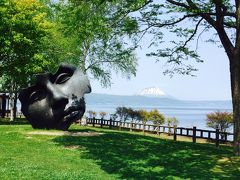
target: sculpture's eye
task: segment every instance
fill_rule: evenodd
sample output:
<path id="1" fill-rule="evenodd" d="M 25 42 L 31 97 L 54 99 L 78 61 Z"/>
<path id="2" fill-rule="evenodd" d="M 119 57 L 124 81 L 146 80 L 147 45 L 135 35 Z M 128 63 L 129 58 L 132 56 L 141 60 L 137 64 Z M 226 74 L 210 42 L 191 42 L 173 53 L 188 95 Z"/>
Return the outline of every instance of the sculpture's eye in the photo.
<path id="1" fill-rule="evenodd" d="M 33 91 L 30 95 L 30 99 L 29 97 L 30 101 L 31 103 L 32 101 L 32 103 L 36 101 L 44 99 L 46 96 L 46 92 L 43 90 L 35 90 L 37 91 Z"/>
<path id="2" fill-rule="evenodd" d="M 59 74 L 55 81 L 56 84 L 62 84 L 69 80 L 71 77 L 71 75 L 67 73 L 62 73 L 60 74 Z"/>

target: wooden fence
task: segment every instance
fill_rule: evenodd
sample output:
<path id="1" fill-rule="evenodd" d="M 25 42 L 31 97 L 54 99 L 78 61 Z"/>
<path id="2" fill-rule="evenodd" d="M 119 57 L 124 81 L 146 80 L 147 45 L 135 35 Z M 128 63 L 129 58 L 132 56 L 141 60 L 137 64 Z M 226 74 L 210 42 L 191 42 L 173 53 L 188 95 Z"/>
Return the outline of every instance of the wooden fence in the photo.
<path id="1" fill-rule="evenodd" d="M 224 132 L 220 132 L 219 129 L 214 130 L 210 130 L 198 129 L 195 127 L 191 128 L 177 127 L 173 127 L 157 125 L 150 124 L 144 123 L 140 123 L 126 122 L 116 121 L 111 119 L 107 120 L 105 119 L 87 118 L 87 124 L 92 124 L 93 128 L 96 125 L 100 125 L 101 129 L 104 126 L 108 126 L 109 128 L 116 127 L 130 130 L 131 131 L 142 131 L 144 134 L 145 132 L 154 133 L 159 135 L 162 133 L 168 134 L 169 135 L 173 135 L 173 139 L 176 141 L 177 140 L 177 136 L 183 136 L 190 137 L 192 138 L 192 142 L 195 143 L 198 138 L 202 139 L 206 139 L 212 141 L 214 141 L 217 147 L 218 147 L 220 143 L 232 143 L 233 141 L 233 133 Z"/>

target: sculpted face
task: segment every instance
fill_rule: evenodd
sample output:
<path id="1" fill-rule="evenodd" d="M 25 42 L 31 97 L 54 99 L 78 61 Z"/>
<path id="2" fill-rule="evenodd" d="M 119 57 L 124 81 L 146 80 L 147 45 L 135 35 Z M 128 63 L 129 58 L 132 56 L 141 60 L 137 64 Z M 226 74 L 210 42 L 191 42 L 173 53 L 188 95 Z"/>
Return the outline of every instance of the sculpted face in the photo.
<path id="1" fill-rule="evenodd" d="M 22 105 L 22 112 L 34 128 L 51 129 L 56 129 L 67 130 L 72 123 L 82 117 L 85 111 L 85 107 L 84 94 L 91 92 L 91 87 L 88 78 L 79 70 L 73 66 L 64 64 L 59 67 L 58 71 L 54 74 L 49 73 L 43 74 L 38 75 L 36 85 L 27 88 L 22 90 L 19 95 L 19 99 Z"/>

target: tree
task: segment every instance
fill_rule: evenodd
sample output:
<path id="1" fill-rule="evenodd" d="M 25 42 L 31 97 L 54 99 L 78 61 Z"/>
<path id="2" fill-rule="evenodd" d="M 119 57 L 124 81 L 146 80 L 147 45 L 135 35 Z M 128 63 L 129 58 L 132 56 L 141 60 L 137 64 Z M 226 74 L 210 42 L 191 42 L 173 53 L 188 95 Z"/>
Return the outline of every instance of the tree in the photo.
<path id="1" fill-rule="evenodd" d="M 136 115 L 135 116 L 135 120 L 139 122 L 143 120 L 142 119 L 141 113 L 142 109 L 138 110 L 135 110 Z"/>
<path id="2" fill-rule="evenodd" d="M 52 23 L 47 20 L 46 15 L 44 11 L 44 6 L 36 0 L 2 0 L 0 4 L 0 70 L 1 92 L 7 92 L 10 94 L 11 114 L 11 120 L 13 120 L 13 109 L 14 105 L 13 100 L 16 104 L 17 93 L 19 89 L 29 84 L 32 79 L 32 75 L 36 73 L 41 72 L 49 65 L 50 61 L 44 57 L 44 38 L 49 35 L 49 31 L 52 27 Z"/>
<path id="3" fill-rule="evenodd" d="M 88 110 L 87 113 L 89 114 L 89 118 L 95 118 L 97 114 L 97 112 L 90 110 Z"/>
<path id="4" fill-rule="evenodd" d="M 179 122 L 176 118 L 177 117 L 168 117 L 166 120 L 167 126 L 172 127 L 177 126 Z"/>
<path id="5" fill-rule="evenodd" d="M 117 1 L 118 13 L 123 19 L 130 18 L 138 24 L 139 30 L 136 35 L 140 38 L 147 34 L 151 34 L 152 39 L 149 46 L 155 46 L 157 50 L 146 54 L 149 56 L 155 57 L 158 62 L 161 59 L 166 59 L 169 66 L 165 72 L 171 75 L 177 73 L 181 74 L 192 75 L 192 71 L 197 70 L 188 60 L 193 59 L 198 62 L 202 62 L 197 52 L 197 46 L 199 37 L 204 33 L 210 38 L 205 41 L 211 42 L 224 49 L 229 60 L 230 68 L 231 87 L 233 111 L 234 133 L 234 151 L 236 155 L 240 155 L 240 0 L 222 0 L 167 0 L 159 2 L 160 1 L 146 0 L 134 0 L 132 1 Z M 166 34 L 170 35 L 167 37 L 163 36 Z M 194 39 L 196 44 L 193 46 Z M 113 2 L 109 0 L 108 2 Z"/>
<path id="6" fill-rule="evenodd" d="M 100 113 L 99 111 L 99 115 L 102 116 L 100 117 L 104 119 L 104 117 L 108 114 L 106 112 L 102 111 Z"/>
<path id="7" fill-rule="evenodd" d="M 128 108 L 128 112 L 130 119 L 131 117 L 132 123 L 134 120 L 135 119 L 137 118 L 137 113 L 139 113 L 135 110 L 131 108 Z"/>
<path id="8" fill-rule="evenodd" d="M 97 114 L 97 112 L 93 111 L 92 110 L 92 114 L 93 118 L 96 118 Z"/>
<path id="9" fill-rule="evenodd" d="M 144 109 L 141 109 L 137 112 L 139 113 L 139 117 L 143 124 L 143 132 L 145 136 L 145 127 L 146 123 L 150 118 L 150 113 Z"/>
<path id="10" fill-rule="evenodd" d="M 120 118 L 120 121 L 124 121 L 125 122 L 128 118 L 129 117 L 128 108 L 124 107 L 117 107 L 116 110 L 115 114 Z"/>
<path id="11" fill-rule="evenodd" d="M 136 74 L 136 70 L 137 62 L 134 53 L 134 47 L 131 47 L 123 40 L 128 39 L 128 34 L 119 30 L 119 27 L 114 25 L 116 22 L 116 16 L 111 12 L 115 9 L 106 1 L 99 0 L 87 1 L 67 0 L 69 1 L 61 1 L 57 4 L 55 4 L 57 15 L 57 20 L 62 26 L 61 30 L 70 41 L 72 49 L 68 52 L 69 56 L 68 61 L 80 67 L 85 72 L 89 72 L 93 77 L 95 79 L 99 80 L 103 86 L 111 86 L 111 76 L 113 72 L 120 73 L 125 77 L 128 78 Z"/>
<path id="12" fill-rule="evenodd" d="M 207 126 L 215 129 L 219 129 L 220 131 L 221 134 L 220 134 L 222 138 L 223 139 L 225 135 L 224 134 L 224 133 L 228 131 L 228 130 L 233 124 L 233 114 L 229 112 L 222 112 L 218 111 L 216 112 L 212 112 L 214 113 L 207 114 L 207 118 L 206 120 Z M 222 134 L 221 132 L 223 132 L 223 134 Z"/>
<path id="13" fill-rule="evenodd" d="M 42 4 L 35 0 L 5 0 L 1 1 L 0 22 L 0 35 L 1 33 L 0 42 L 0 71 L 0 76 L 7 75 L 18 80 L 19 84 L 21 84 L 20 81 L 26 82 L 27 75 L 44 71 L 49 64 L 49 60 L 44 59 L 44 38 L 49 35 L 49 30 L 52 28 L 53 24 L 48 21 Z"/>
<path id="14" fill-rule="evenodd" d="M 156 125 L 163 124 L 165 122 L 165 118 L 164 115 L 160 113 L 157 109 L 154 109 L 149 112 L 149 116 L 150 120 L 152 120 L 155 126 Z"/>
<path id="15" fill-rule="evenodd" d="M 166 120 L 167 125 L 169 128 L 168 129 L 168 134 L 169 136 L 172 132 L 172 129 L 170 127 L 176 127 L 177 126 L 179 122 L 176 118 L 177 117 L 168 117 Z"/>
<path id="16" fill-rule="evenodd" d="M 143 123 L 145 123 L 149 120 L 150 116 L 149 112 L 144 109 L 141 109 L 138 111 L 140 119 Z"/>

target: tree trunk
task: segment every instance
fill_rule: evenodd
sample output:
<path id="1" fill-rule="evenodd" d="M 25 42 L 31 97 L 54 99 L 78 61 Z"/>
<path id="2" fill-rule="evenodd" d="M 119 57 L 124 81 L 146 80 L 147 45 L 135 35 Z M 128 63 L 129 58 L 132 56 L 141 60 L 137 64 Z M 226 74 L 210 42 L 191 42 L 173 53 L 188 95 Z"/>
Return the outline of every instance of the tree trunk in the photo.
<path id="1" fill-rule="evenodd" d="M 18 97 L 17 93 L 15 93 L 14 102 L 14 107 L 13 118 L 16 119 L 17 115 L 17 101 Z"/>
<path id="2" fill-rule="evenodd" d="M 2 97 L 2 107 L 0 107 L 2 111 L 1 117 L 4 118 L 5 118 L 7 106 L 7 98 L 6 94 L 3 94 Z"/>
<path id="3" fill-rule="evenodd" d="M 230 66 L 231 84 L 232 98 L 233 110 L 233 114 L 234 132 L 234 152 L 238 157 L 240 154 L 240 122 L 239 124 L 240 118 L 240 51 L 239 49 L 239 53 L 235 53 L 232 59 L 230 59 Z"/>
<path id="4" fill-rule="evenodd" d="M 9 96 L 10 110 L 10 121 L 13 121 L 14 119 L 14 94 L 12 93 L 10 93 Z"/>

